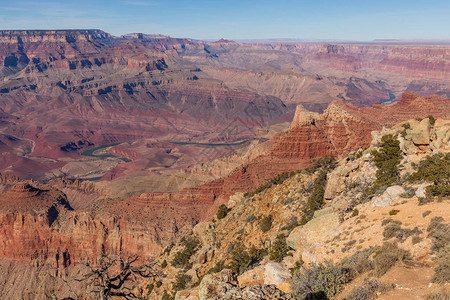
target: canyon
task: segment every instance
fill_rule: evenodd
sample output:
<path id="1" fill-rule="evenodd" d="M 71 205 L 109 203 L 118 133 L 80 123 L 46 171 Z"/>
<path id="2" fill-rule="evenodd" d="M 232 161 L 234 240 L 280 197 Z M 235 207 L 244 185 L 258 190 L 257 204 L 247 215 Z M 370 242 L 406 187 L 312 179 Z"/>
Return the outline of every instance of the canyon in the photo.
<path id="1" fill-rule="evenodd" d="M 226 40 L 211 42 L 157 35 L 131 34 L 116 38 L 100 30 L 10 31 L 0 31 L 0 170 L 0 260 L 3 271 L 0 280 L 4 285 L 0 293 L 12 299 L 45 299 L 48 289 L 64 289 L 64 282 L 58 279 L 74 277 L 80 261 L 87 259 L 95 261 L 100 253 L 138 254 L 144 258 L 156 259 L 164 247 L 190 233 L 195 225 L 212 217 L 220 206 L 241 193 L 251 193 L 279 174 L 305 169 L 316 159 L 330 154 L 339 159 L 371 145 L 373 131 L 397 125 L 410 119 L 432 117 L 446 120 L 450 119 L 450 47 L 435 45 L 333 44 L 323 43 L 238 43 Z"/>

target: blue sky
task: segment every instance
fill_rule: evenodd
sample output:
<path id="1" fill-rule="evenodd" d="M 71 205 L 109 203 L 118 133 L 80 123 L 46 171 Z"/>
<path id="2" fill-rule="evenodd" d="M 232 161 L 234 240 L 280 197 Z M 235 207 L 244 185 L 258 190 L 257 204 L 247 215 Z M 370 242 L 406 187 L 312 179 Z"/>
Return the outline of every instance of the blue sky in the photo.
<path id="1" fill-rule="evenodd" d="M 389 0 L 366 0 L 362 1 L 342 0 L 289 1 L 285 0 L 260 1 L 238 0 L 149 0 L 71 0 L 47 1 L 0 0 L 0 29 L 55 29 L 98 28 L 115 35 L 119 35 L 130 32 L 159 33 L 177 37 L 186 37 L 204 39 L 228 38 L 232 39 L 267 38 L 307 38 L 364 40 L 401 38 L 450 39 L 450 1 L 416 0 L 403 1 Z"/>

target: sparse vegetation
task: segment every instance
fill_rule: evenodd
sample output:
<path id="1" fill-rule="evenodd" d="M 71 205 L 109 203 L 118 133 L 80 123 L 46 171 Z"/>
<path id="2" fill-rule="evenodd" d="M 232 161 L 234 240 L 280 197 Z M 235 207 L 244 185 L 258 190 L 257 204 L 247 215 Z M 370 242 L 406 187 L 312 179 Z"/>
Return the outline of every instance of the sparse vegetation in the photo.
<path id="1" fill-rule="evenodd" d="M 167 267 L 167 262 L 165 259 L 161 264 L 161 268 L 163 269 Z"/>
<path id="2" fill-rule="evenodd" d="M 427 237 L 431 238 L 433 240 L 433 244 L 432 249 L 433 250 L 437 252 L 441 249 L 445 247 L 450 243 L 450 225 L 442 223 L 444 219 L 441 217 L 433 217 L 431 220 L 429 225 L 427 229 L 428 235 Z"/>
<path id="3" fill-rule="evenodd" d="M 389 211 L 389 215 L 393 216 L 391 215 L 397 215 L 399 211 L 400 213 L 400 210 L 395 209 L 391 209 L 393 210 Z"/>
<path id="4" fill-rule="evenodd" d="M 273 223 L 272 216 L 270 215 L 265 217 L 260 221 L 260 228 L 264 233 L 270 230 L 272 226 L 272 221 Z"/>
<path id="5" fill-rule="evenodd" d="M 301 258 L 295 262 L 294 266 L 291 270 L 291 271 L 292 276 L 295 272 L 299 271 L 302 266 L 304 265 L 304 262 Z"/>
<path id="6" fill-rule="evenodd" d="M 366 300 L 377 299 L 377 292 L 384 292 L 394 288 L 392 284 L 386 284 L 378 282 L 376 279 L 367 279 L 358 287 L 353 289 L 349 295 L 344 299 L 349 300 Z"/>
<path id="7" fill-rule="evenodd" d="M 392 221 L 384 227 L 383 234 L 384 239 L 390 239 L 395 237 L 398 241 L 403 241 L 409 237 L 413 235 L 417 235 L 421 233 L 423 233 L 416 227 L 412 229 L 404 228 L 400 227 L 401 222 L 397 221 L 398 222 Z"/>
<path id="8" fill-rule="evenodd" d="M 354 254 L 346 258 L 341 261 L 341 265 L 347 268 L 352 269 L 356 274 L 356 272 L 360 274 L 370 271 L 374 268 L 373 262 L 370 258 L 376 251 L 380 251 L 380 247 L 373 247 L 355 252 Z"/>
<path id="9" fill-rule="evenodd" d="M 187 275 L 184 273 L 181 272 L 176 275 L 176 278 L 174 283 L 173 281 L 172 287 L 174 291 L 184 290 L 191 281 L 191 276 Z"/>
<path id="10" fill-rule="evenodd" d="M 415 235 L 417 236 L 413 236 L 412 239 L 412 244 L 414 245 L 421 242 L 423 239 L 419 236 Z"/>
<path id="11" fill-rule="evenodd" d="M 320 169 L 326 169 L 328 172 L 336 167 L 336 161 L 334 156 L 332 155 L 326 155 L 322 157 L 314 160 L 313 161 L 310 166 L 308 166 L 305 170 L 307 173 L 312 174 L 319 170 Z"/>
<path id="12" fill-rule="evenodd" d="M 181 241 L 182 246 L 183 245 L 184 249 L 176 253 L 174 258 L 172 262 L 172 266 L 180 268 L 183 267 L 183 268 L 187 268 L 189 264 L 189 261 L 192 255 L 197 251 L 200 244 L 200 242 L 194 238 L 183 238 Z"/>
<path id="13" fill-rule="evenodd" d="M 162 296 L 161 300 L 174 300 L 175 298 L 174 294 L 173 296 L 167 293 L 167 291 L 165 290 Z"/>
<path id="14" fill-rule="evenodd" d="M 374 268 L 374 272 L 375 276 L 379 277 L 385 274 L 397 261 L 401 261 L 409 257 L 409 252 L 405 250 L 398 248 L 397 244 L 385 242 L 379 252 L 377 252 L 373 260 Z"/>
<path id="15" fill-rule="evenodd" d="M 436 120 L 432 115 L 428 115 L 427 118 L 429 119 L 431 127 L 432 126 L 434 126 L 436 121 Z"/>
<path id="16" fill-rule="evenodd" d="M 227 268 L 231 269 L 234 273 L 238 275 L 242 273 L 246 270 L 249 269 L 263 258 L 267 253 L 267 249 L 259 249 L 254 246 L 252 246 L 248 251 L 245 246 L 239 243 L 233 247 L 231 254 L 230 262 L 227 267 Z"/>
<path id="17" fill-rule="evenodd" d="M 434 270 L 435 272 L 432 279 L 432 282 L 443 284 L 445 284 L 450 283 L 450 243 L 447 243 L 447 245 L 441 249 L 439 251 L 436 258 L 437 264 L 437 265 Z"/>
<path id="18" fill-rule="evenodd" d="M 229 211 L 229 209 L 226 205 L 222 204 L 221 204 L 218 209 L 217 213 L 216 214 L 217 219 L 220 219 L 218 220 L 225 218 Z"/>
<path id="19" fill-rule="evenodd" d="M 425 159 L 421 161 L 416 172 L 410 175 L 408 179 L 411 182 L 415 182 L 422 181 L 434 183 L 426 188 L 427 197 L 439 196 L 440 197 L 446 197 L 450 196 L 450 152 L 444 155 L 440 154 L 429 156 Z"/>
<path id="20" fill-rule="evenodd" d="M 422 217 L 424 218 L 430 214 L 431 212 L 432 211 L 428 210 L 424 212 L 423 211 Z"/>
<path id="21" fill-rule="evenodd" d="M 270 253 L 270 260 L 272 260 L 276 262 L 281 262 L 286 255 L 290 249 L 287 245 L 286 242 L 286 236 L 283 234 L 281 234 L 276 237 L 276 239 L 273 244 Z"/>
<path id="22" fill-rule="evenodd" d="M 355 217 L 359 215 L 359 210 L 355 208 L 355 210 L 354 208 L 351 216 L 351 217 Z"/>
<path id="23" fill-rule="evenodd" d="M 441 291 L 435 292 L 431 294 L 426 297 L 426 300 L 450 300 L 450 295 L 447 291 L 443 290 Z"/>
<path id="24" fill-rule="evenodd" d="M 405 123 L 403 124 L 402 125 L 403 129 L 404 128 L 400 133 L 401 136 L 404 137 L 406 136 L 407 132 L 407 130 L 411 128 L 410 124 L 409 123 Z"/>
<path id="25" fill-rule="evenodd" d="M 294 272 L 292 284 L 292 292 L 296 299 L 327 299 L 332 298 L 342 291 L 345 285 L 352 280 L 354 275 L 351 269 L 346 268 L 340 265 L 327 264 L 325 265 L 313 265 L 302 273 L 301 274 L 298 270 Z"/>
<path id="26" fill-rule="evenodd" d="M 302 225 L 306 224 L 307 222 L 313 218 L 314 212 L 322 207 L 324 203 L 324 199 L 325 189 L 327 178 L 327 169 L 322 169 L 318 174 L 318 175 L 314 182 L 314 186 L 312 191 L 308 199 L 305 207 L 303 210 L 304 214 L 301 221 Z"/>
<path id="27" fill-rule="evenodd" d="M 208 271 L 208 273 L 215 273 L 219 272 L 223 270 L 225 266 L 224 267 L 224 262 L 222 261 L 218 261 L 215 266 Z"/>
<path id="28" fill-rule="evenodd" d="M 376 175 L 376 179 L 374 183 L 367 192 L 367 194 L 373 194 L 385 189 L 390 186 L 398 180 L 399 172 L 398 165 L 399 165 L 402 154 L 401 150 L 399 146 L 399 141 L 393 136 L 390 134 L 382 137 L 380 146 L 378 150 L 373 150 L 371 153 L 375 164 L 377 168 Z"/>

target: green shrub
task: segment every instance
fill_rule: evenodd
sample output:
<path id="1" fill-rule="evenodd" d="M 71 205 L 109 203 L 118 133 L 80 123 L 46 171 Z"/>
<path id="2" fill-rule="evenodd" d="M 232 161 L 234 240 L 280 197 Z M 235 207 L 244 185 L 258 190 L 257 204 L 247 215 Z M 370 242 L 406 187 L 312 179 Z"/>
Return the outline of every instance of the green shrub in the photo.
<path id="1" fill-rule="evenodd" d="M 405 193 L 404 191 L 401 195 L 400 193 L 400 197 L 409 199 L 415 196 L 415 189 L 411 187 L 407 186 L 405 188 Z"/>
<path id="2" fill-rule="evenodd" d="M 281 173 L 270 179 L 264 184 L 258 187 L 254 192 L 248 193 L 244 193 L 244 197 L 246 197 L 253 196 L 262 192 L 268 189 L 274 185 L 278 185 L 282 184 L 285 180 L 291 177 L 300 172 L 301 171 L 293 171 L 291 172 L 285 172 Z"/>
<path id="3" fill-rule="evenodd" d="M 450 300 L 450 295 L 447 291 L 443 290 L 441 291 L 435 292 L 431 294 L 426 297 L 426 300 Z"/>
<path id="4" fill-rule="evenodd" d="M 382 137 L 380 146 L 378 150 L 373 150 L 371 153 L 375 164 L 377 168 L 376 175 L 376 179 L 373 185 L 369 188 L 368 193 L 372 194 L 380 190 L 390 186 L 397 181 L 399 175 L 399 171 L 398 166 L 400 162 L 402 155 L 401 150 L 399 146 L 399 142 L 394 136 L 390 135 L 386 135 Z"/>
<path id="5" fill-rule="evenodd" d="M 375 276 L 379 277 L 385 274 L 397 261 L 401 261 L 409 257 L 409 252 L 405 250 L 401 249 L 395 244 L 386 242 L 383 245 L 380 252 L 375 256 L 373 260 L 374 266 L 374 272 Z"/>
<path id="6" fill-rule="evenodd" d="M 326 264 L 328 265 L 312 265 L 310 268 L 306 269 L 304 273 L 300 273 L 298 270 L 294 272 L 292 283 L 292 293 L 296 299 L 327 299 L 332 298 L 342 291 L 344 287 L 344 285 L 351 281 L 354 275 L 351 270 L 338 265 Z"/>
<path id="7" fill-rule="evenodd" d="M 377 299 L 378 297 L 377 293 L 380 292 L 384 292 L 388 290 L 393 288 L 393 285 L 385 284 L 381 283 L 374 279 L 365 279 L 363 283 L 358 287 L 353 289 L 350 293 L 345 299 L 346 300 L 366 300 Z"/>
<path id="8" fill-rule="evenodd" d="M 326 155 L 324 156 L 313 160 L 311 164 L 305 170 L 307 173 L 312 174 L 319 170 L 320 169 L 324 169 L 328 171 L 329 171 L 335 168 L 337 163 L 336 162 L 335 157 L 332 155 Z"/>
<path id="9" fill-rule="evenodd" d="M 167 246 L 164 250 L 163 253 L 167 255 L 170 254 L 170 253 L 172 249 L 175 245 L 173 242 Z"/>
<path id="10" fill-rule="evenodd" d="M 172 283 L 172 287 L 174 291 L 184 290 L 191 281 L 192 277 L 183 273 L 178 273 L 176 276 L 175 282 Z"/>
<path id="11" fill-rule="evenodd" d="M 259 249 L 253 246 L 248 249 L 242 244 L 238 243 L 239 244 L 235 244 L 231 253 L 230 263 L 228 264 L 227 268 L 231 269 L 234 273 L 238 275 L 242 273 L 246 270 L 249 269 L 263 258 L 267 253 L 267 249 Z"/>
<path id="12" fill-rule="evenodd" d="M 431 212 L 432 211 L 428 210 L 424 212 L 423 211 L 422 217 L 424 218 L 430 214 Z"/>
<path id="13" fill-rule="evenodd" d="M 427 118 L 429 119 L 431 127 L 432 126 L 434 126 L 436 121 L 436 120 L 432 115 L 428 115 Z"/>
<path id="14" fill-rule="evenodd" d="M 400 133 L 402 137 L 405 137 L 407 133 L 407 130 L 411 128 L 411 127 L 409 123 L 405 123 L 401 125 L 403 126 L 401 127 L 405 128 Z"/>
<path id="15" fill-rule="evenodd" d="M 376 252 L 380 250 L 380 247 L 370 247 L 370 248 L 355 252 L 354 254 L 350 256 L 345 258 L 341 261 L 341 265 L 345 268 L 351 269 L 355 273 L 361 274 L 371 270 L 375 267 L 374 266 L 372 260 L 370 260 L 370 256 Z"/>
<path id="16" fill-rule="evenodd" d="M 273 223 L 272 216 L 271 215 L 264 217 L 260 222 L 260 227 L 262 231 L 264 233 L 270 230 L 272 226 L 272 221 Z"/>
<path id="17" fill-rule="evenodd" d="M 304 265 L 304 262 L 301 257 L 300 259 L 295 262 L 294 266 L 291 270 L 291 271 L 292 276 L 295 272 L 299 271 L 302 266 Z"/>
<path id="18" fill-rule="evenodd" d="M 359 215 L 359 210 L 355 208 L 352 213 L 351 217 L 355 217 Z"/>
<path id="19" fill-rule="evenodd" d="M 147 288 L 147 293 L 149 294 L 153 291 L 154 287 L 154 284 L 152 283 L 148 284 L 147 283 L 146 290 Z"/>
<path id="20" fill-rule="evenodd" d="M 420 162 L 419 166 L 417 171 L 409 176 L 408 181 L 413 182 L 424 181 L 434 183 L 426 188 L 426 192 L 428 197 L 436 196 L 445 197 L 450 196 L 450 152 L 445 155 L 438 155 L 429 156 L 425 159 Z"/>
<path id="21" fill-rule="evenodd" d="M 419 236 L 413 236 L 412 240 L 412 244 L 414 245 L 421 242 L 422 240 L 423 239 Z"/>
<path id="22" fill-rule="evenodd" d="M 173 296 L 167 293 L 167 291 L 164 291 L 163 295 L 162 296 L 161 300 L 173 300 L 175 299 L 175 295 L 173 295 Z"/>
<path id="23" fill-rule="evenodd" d="M 388 224 L 393 223 L 400 225 L 402 224 L 401 221 L 390 219 L 392 218 L 386 218 L 388 219 L 384 219 L 381 224 L 381 226 L 384 226 Z"/>
<path id="24" fill-rule="evenodd" d="M 399 211 L 400 213 L 400 210 L 395 209 L 391 209 L 393 210 L 389 211 L 389 215 L 393 216 L 391 215 L 397 215 Z"/>
<path id="25" fill-rule="evenodd" d="M 162 285 L 162 280 L 161 282 L 160 280 L 156 282 L 155 285 L 157 288 L 161 287 Z"/>
<path id="26" fill-rule="evenodd" d="M 315 179 L 312 191 L 308 199 L 305 207 L 303 210 L 304 215 L 301 222 L 306 224 L 308 221 L 312 219 L 315 211 L 321 209 L 324 203 L 325 188 L 327 180 L 327 171 L 324 169 L 320 170 L 316 179 Z"/>
<path id="27" fill-rule="evenodd" d="M 444 247 L 438 252 L 436 260 L 437 260 L 437 265 L 434 270 L 435 272 L 432 279 L 432 282 L 443 284 L 445 284 L 450 283 L 450 243 L 446 243 L 448 244 Z"/>
<path id="28" fill-rule="evenodd" d="M 186 268 L 188 266 L 191 256 L 197 251 L 200 244 L 201 243 L 197 240 L 193 238 L 183 238 L 181 242 L 184 247 L 184 249 L 176 253 L 172 262 L 172 266 L 180 268 L 182 267 Z"/>
<path id="29" fill-rule="evenodd" d="M 448 224 L 443 224 L 442 221 L 445 220 L 441 217 L 433 217 L 430 221 L 430 223 L 427 229 L 428 235 L 428 237 L 432 239 L 433 242 L 432 249 L 433 250 L 437 252 L 448 244 L 450 243 L 450 225 Z"/>
<path id="30" fill-rule="evenodd" d="M 232 252 L 231 261 L 229 265 L 229 268 L 236 274 L 240 275 L 248 265 L 250 261 L 250 257 L 244 245 L 240 244 L 236 244 L 238 245 L 235 245 Z"/>
<path id="31" fill-rule="evenodd" d="M 276 237 L 276 239 L 273 244 L 270 253 L 270 260 L 272 260 L 276 262 L 281 262 L 286 255 L 290 249 L 287 245 L 286 242 L 286 236 L 283 234 L 281 234 Z"/>
<path id="32" fill-rule="evenodd" d="M 168 261 L 164 260 L 161 265 L 161 269 L 162 267 L 163 269 L 167 267 L 167 262 Z"/>
<path id="33" fill-rule="evenodd" d="M 215 266 L 208 271 L 209 275 L 211 273 L 217 273 L 223 270 L 224 268 L 224 262 L 222 261 L 218 261 Z"/>
<path id="34" fill-rule="evenodd" d="M 384 227 L 383 233 L 383 237 L 386 239 L 389 239 L 395 237 L 400 237 L 403 235 L 401 226 L 399 224 L 395 223 L 391 223 Z"/>
<path id="35" fill-rule="evenodd" d="M 226 205 L 222 204 L 221 204 L 218 209 L 217 214 L 216 212 L 217 219 L 220 219 L 218 220 L 225 218 L 229 211 L 229 210 Z"/>

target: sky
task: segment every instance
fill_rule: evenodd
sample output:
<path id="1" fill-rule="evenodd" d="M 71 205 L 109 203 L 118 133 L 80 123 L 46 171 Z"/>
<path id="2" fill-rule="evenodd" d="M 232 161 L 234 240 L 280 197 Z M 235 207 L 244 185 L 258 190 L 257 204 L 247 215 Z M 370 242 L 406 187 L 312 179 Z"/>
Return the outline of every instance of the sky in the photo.
<path id="1" fill-rule="evenodd" d="M 450 39 L 450 0 L 411 0 L 407 1 L 385 0 L 318 0 L 302 1 L 274 0 L 270 1 L 228 0 L 97 0 L 46 0 L 42 1 L 0 0 L 0 29 L 82 29 L 93 28 L 100 29 L 117 36 L 130 32 L 157 33 L 178 37 L 185 37 L 199 39 L 256 39 L 275 38 L 328 39 L 370 41 L 376 39 Z"/>

